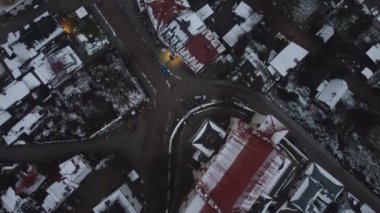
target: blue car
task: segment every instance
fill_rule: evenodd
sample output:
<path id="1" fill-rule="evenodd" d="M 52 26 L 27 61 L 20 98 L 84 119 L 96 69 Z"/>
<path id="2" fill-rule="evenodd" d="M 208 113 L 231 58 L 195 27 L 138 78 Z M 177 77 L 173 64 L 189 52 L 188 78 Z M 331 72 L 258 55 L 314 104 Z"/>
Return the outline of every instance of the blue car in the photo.
<path id="1" fill-rule="evenodd" d="M 161 64 L 160 67 L 160 71 L 164 77 L 169 77 L 170 75 L 170 71 L 167 66 L 166 66 L 163 64 Z"/>

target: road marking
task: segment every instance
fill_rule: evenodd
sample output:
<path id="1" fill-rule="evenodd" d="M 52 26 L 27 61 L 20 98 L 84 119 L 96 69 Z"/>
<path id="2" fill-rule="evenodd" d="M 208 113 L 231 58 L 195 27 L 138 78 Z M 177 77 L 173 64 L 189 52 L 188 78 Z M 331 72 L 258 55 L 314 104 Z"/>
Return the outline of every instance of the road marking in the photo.
<path id="1" fill-rule="evenodd" d="M 157 94 L 157 91 L 156 90 L 150 81 L 147 77 L 146 75 L 142 70 L 139 65 L 135 62 L 134 63 L 134 64 L 139 71 L 143 76 L 146 81 L 147 81 L 149 85 L 152 89 L 155 94 Z"/>
<path id="2" fill-rule="evenodd" d="M 171 86 L 168 80 L 166 80 L 166 84 L 167 84 L 170 89 L 171 87 Z"/>
<path id="3" fill-rule="evenodd" d="M 183 79 L 176 75 L 174 75 L 175 78 L 179 80 L 183 80 Z"/>
<path id="4" fill-rule="evenodd" d="M 101 17 L 110 29 L 112 33 L 114 36 L 114 37 L 118 37 L 117 36 L 114 30 L 111 25 L 110 25 L 108 21 L 98 7 L 96 3 L 94 4 L 95 8 L 100 15 Z"/>

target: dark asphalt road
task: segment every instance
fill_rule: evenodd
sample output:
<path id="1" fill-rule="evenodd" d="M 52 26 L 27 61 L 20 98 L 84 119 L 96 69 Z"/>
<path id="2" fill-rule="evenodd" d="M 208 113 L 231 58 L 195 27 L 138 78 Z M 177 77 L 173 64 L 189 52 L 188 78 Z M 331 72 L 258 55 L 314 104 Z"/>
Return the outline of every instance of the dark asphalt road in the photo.
<path id="1" fill-rule="evenodd" d="M 36 162 L 46 160 L 63 158 L 80 153 L 94 153 L 92 152 L 119 154 L 139 171 L 146 185 L 146 212 L 155 212 L 165 210 L 167 202 L 165 196 L 168 190 L 167 175 L 168 145 L 164 140 L 166 133 L 165 127 L 175 116 L 185 114 L 186 108 L 179 102 L 180 98 L 192 101 L 194 95 L 205 94 L 209 97 L 216 98 L 236 97 L 244 101 L 253 108 L 262 113 L 271 113 L 289 127 L 293 138 L 308 151 L 310 159 L 318 163 L 343 183 L 347 189 L 360 199 L 366 202 L 372 207 L 380 211 L 380 199 L 373 194 L 368 188 L 343 168 L 336 159 L 283 111 L 278 107 L 270 102 L 260 93 L 251 91 L 228 82 L 203 79 L 194 76 L 184 67 L 176 69 L 176 74 L 184 81 L 170 76 L 169 80 L 171 87 L 169 88 L 160 72 L 157 60 L 160 49 L 152 40 L 152 35 L 146 32 L 146 28 L 139 18 L 131 1 L 117 1 L 97 0 L 97 6 L 102 14 L 97 9 L 90 1 L 84 1 L 94 13 L 99 22 L 112 39 L 112 42 L 121 53 L 122 57 L 129 61 L 131 70 L 138 77 L 152 98 L 152 102 L 158 103 L 152 109 L 146 108 L 135 120 L 138 127 L 136 132 L 128 134 L 120 129 L 120 133 L 108 136 L 103 136 L 87 142 L 83 142 L 63 144 L 34 145 L 0 148 L 0 162 Z M 36 12 L 32 11 L 28 16 L 16 18 L 14 26 L 21 26 Z M 56 10 L 60 10 L 60 5 L 52 1 L 47 7 Z M 79 1 L 71 0 L 64 2 L 69 2 L 73 7 L 79 4 Z M 1 28 L 1 32 L 12 29 L 8 28 Z M 112 30 L 102 17 L 106 18 Z M 113 35 L 113 29 L 116 36 Z"/>

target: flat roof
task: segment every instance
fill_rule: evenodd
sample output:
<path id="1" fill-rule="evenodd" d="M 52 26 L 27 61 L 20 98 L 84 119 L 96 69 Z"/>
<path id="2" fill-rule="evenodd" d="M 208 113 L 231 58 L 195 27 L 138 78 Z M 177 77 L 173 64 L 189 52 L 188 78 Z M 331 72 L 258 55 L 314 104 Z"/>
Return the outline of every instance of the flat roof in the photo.
<path id="1" fill-rule="evenodd" d="M 26 96 L 28 95 L 30 91 L 29 89 L 24 82 L 20 81 L 14 81 L 6 87 L 4 88 L 2 93 L 0 93 L 0 108 L 5 110 L 7 109 L 17 102 L 21 100 Z"/>
<path id="2" fill-rule="evenodd" d="M 299 62 L 305 58 L 308 53 L 309 52 L 297 44 L 293 42 L 291 42 L 270 62 L 270 66 L 274 68 L 280 75 L 284 77 L 288 74 L 289 69 L 292 69 L 296 67 L 298 63 Z"/>

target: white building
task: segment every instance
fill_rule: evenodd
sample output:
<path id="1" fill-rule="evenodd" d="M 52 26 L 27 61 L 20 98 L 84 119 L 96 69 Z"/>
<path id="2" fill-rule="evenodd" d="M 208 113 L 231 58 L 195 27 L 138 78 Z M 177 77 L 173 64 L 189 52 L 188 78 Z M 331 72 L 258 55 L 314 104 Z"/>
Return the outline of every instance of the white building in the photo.
<path id="1" fill-rule="evenodd" d="M 267 197 L 278 184 L 291 163 L 270 141 L 271 135 L 266 135 L 257 131 L 257 128 L 245 123 L 241 120 L 232 117 L 229 129 L 229 133 L 224 144 L 217 154 L 208 163 L 203 165 L 199 172 L 195 176 L 195 187 L 185 199 L 180 208 L 180 212 L 188 213 L 199 212 L 248 212 L 256 201 L 263 196 Z"/>
<path id="2" fill-rule="evenodd" d="M 371 47 L 366 53 L 369 58 L 376 64 L 380 64 L 380 43 L 378 44 L 376 44 Z"/>
<path id="3" fill-rule="evenodd" d="M 233 47 L 243 35 L 249 32 L 261 21 L 263 17 L 262 15 L 257 13 L 248 5 L 244 2 L 242 1 L 234 8 L 233 13 L 244 20 L 244 22 L 233 25 L 235 26 L 223 36 L 223 40 L 231 47 Z"/>
<path id="4" fill-rule="evenodd" d="M 250 124 L 254 129 L 262 134 L 269 139 L 276 145 L 287 135 L 289 131 L 285 125 L 283 124 L 272 115 L 263 115 L 259 113 L 255 113 L 251 120 Z"/>
<path id="5" fill-rule="evenodd" d="M 79 19 L 81 19 L 85 18 L 88 14 L 87 10 L 82 6 L 83 7 L 78 8 L 75 12 L 75 13 Z"/>
<path id="6" fill-rule="evenodd" d="M 66 47 L 48 55 L 41 53 L 31 61 L 30 66 L 34 68 L 34 72 L 42 82 L 43 84 L 48 85 L 52 87 L 59 83 L 62 77 L 64 77 L 72 72 L 76 71 L 82 66 L 82 62 L 75 52 L 70 46 L 66 46 Z M 54 80 L 57 79 L 57 81 Z"/>
<path id="7" fill-rule="evenodd" d="M 60 171 L 61 176 L 62 174 L 62 179 L 59 181 L 53 183 L 47 190 L 48 194 L 43 203 L 42 207 L 47 213 L 52 212 L 58 208 L 80 185 L 81 182 L 89 175 L 92 170 L 90 166 L 85 159 L 78 155 L 64 162 L 59 165 Z"/>
<path id="8" fill-rule="evenodd" d="M 298 210 L 302 212 L 324 212 L 328 205 L 329 205 L 337 199 L 342 192 L 344 188 L 343 184 L 340 182 L 325 170 L 316 163 L 311 163 L 307 168 L 303 174 L 304 178 L 296 187 L 295 191 L 291 191 L 291 197 L 290 201 L 285 205 L 288 205 L 288 209 L 296 208 Z"/>
<path id="9" fill-rule="evenodd" d="M 116 203 L 120 205 L 124 210 L 125 212 L 132 213 L 137 213 L 141 212 L 142 208 L 141 204 L 133 193 L 126 183 L 125 183 L 115 191 L 102 200 L 98 205 L 93 208 L 93 212 L 98 213 L 104 212 L 106 210 L 111 206 Z"/>
<path id="10" fill-rule="evenodd" d="M 44 115 L 44 111 L 42 107 L 38 106 L 36 106 L 30 113 L 23 118 L 9 130 L 7 134 L 2 136 L 7 145 L 11 145 L 14 142 L 23 134 L 30 135 L 37 127 L 40 120 Z"/>
<path id="11" fill-rule="evenodd" d="M 340 79 L 333 79 L 328 82 L 324 81 L 318 86 L 317 90 L 318 92 L 315 98 L 328 106 L 331 110 L 335 109 L 336 104 L 337 104 L 344 95 L 349 91 L 347 83 L 344 80 Z"/>
<path id="12" fill-rule="evenodd" d="M 210 6 L 209 4 L 205 4 L 202 8 L 199 9 L 196 13 L 202 21 L 206 20 L 209 17 L 214 14 L 214 12 Z"/>
<path id="13" fill-rule="evenodd" d="M 278 54 L 275 57 L 270 63 L 268 67 L 268 69 L 272 75 L 276 75 L 274 74 L 277 73 L 284 77 L 287 75 L 289 70 L 295 68 L 298 64 L 300 62 L 308 55 L 308 51 L 303 48 L 295 43 L 291 42 Z"/>
<path id="14" fill-rule="evenodd" d="M 0 127 L 9 120 L 12 116 L 9 112 L 5 111 L 0 109 Z"/>
<path id="15" fill-rule="evenodd" d="M 30 93 L 30 91 L 26 84 L 22 81 L 13 81 L 13 82 L 4 88 L 3 89 L 1 94 L 0 92 L 0 110 L 6 110 L 8 109 L 15 104 L 20 101 Z"/>
<path id="16" fill-rule="evenodd" d="M 48 43 L 62 34 L 63 30 L 55 19 L 47 12 L 46 12 L 33 20 L 33 24 L 39 23 L 40 24 L 43 19 L 49 24 L 45 26 L 39 26 L 45 30 L 42 30 L 35 27 L 31 29 L 30 24 L 24 26 L 23 31 L 18 31 L 14 32 L 8 34 L 7 41 L 3 44 L 0 45 L 4 49 L 8 56 L 8 57 L 4 59 L 4 62 L 8 68 L 11 72 L 12 76 L 16 79 L 22 75 L 21 68 L 27 65 L 26 62 L 38 55 L 38 51 L 44 47 Z M 36 37 L 35 41 L 28 45 L 22 40 L 24 36 L 32 37 Z"/>
<path id="17" fill-rule="evenodd" d="M 11 212 L 19 212 L 17 211 L 20 201 L 21 203 L 22 199 L 20 196 L 16 195 L 15 191 L 10 187 L 6 190 L 6 192 L 1 196 L 1 200 L 2 206 L 6 211 Z"/>
<path id="18" fill-rule="evenodd" d="M 86 176 L 90 174 L 92 170 L 88 163 L 79 155 L 76 156 L 64 162 L 59 165 L 60 171 L 60 175 L 61 173 L 62 177 L 79 186 L 80 183 L 84 180 Z"/>
<path id="19" fill-rule="evenodd" d="M 208 158 L 212 156 L 212 155 L 215 151 L 216 150 L 209 147 L 215 146 L 215 143 L 219 143 L 224 140 L 225 136 L 226 138 L 227 133 L 214 122 L 210 120 L 205 120 L 197 132 L 192 139 L 191 142 L 194 148 L 199 152 Z"/>
<path id="20" fill-rule="evenodd" d="M 320 37 L 322 39 L 323 43 L 326 43 L 331 39 L 335 32 L 333 26 L 329 24 L 327 24 L 323 26 L 316 34 L 316 36 Z"/>
<path id="21" fill-rule="evenodd" d="M 55 182 L 50 186 L 48 187 L 46 191 L 48 194 L 41 206 L 47 212 L 52 212 L 56 209 L 74 192 L 75 188 L 66 181 L 64 179 L 63 181 Z"/>
<path id="22" fill-rule="evenodd" d="M 25 10 L 26 6 L 32 5 L 33 1 L 31 0 L 15 0 L 14 2 L 10 3 L 4 2 L 0 3 L 0 16 L 9 13 L 13 15 L 17 15 L 19 11 Z"/>
<path id="23" fill-rule="evenodd" d="M 372 70 L 367 67 L 365 67 L 361 72 L 362 75 L 368 80 L 370 80 L 374 74 Z"/>

